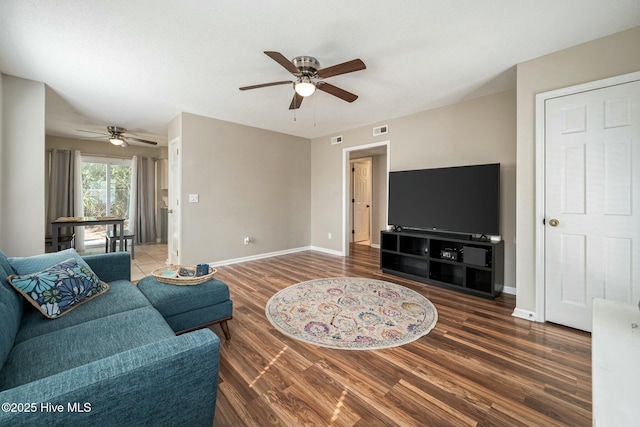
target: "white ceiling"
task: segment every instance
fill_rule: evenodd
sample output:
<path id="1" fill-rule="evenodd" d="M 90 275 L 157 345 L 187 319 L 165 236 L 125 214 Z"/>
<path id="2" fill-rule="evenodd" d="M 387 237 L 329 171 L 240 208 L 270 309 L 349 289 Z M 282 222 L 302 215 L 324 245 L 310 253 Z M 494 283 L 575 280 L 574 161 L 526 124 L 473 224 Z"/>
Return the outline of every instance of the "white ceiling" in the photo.
<path id="1" fill-rule="evenodd" d="M 517 63 L 640 25 L 640 0 L 325 0 L 321 1 L 197 0 L 0 0 L 0 72 L 47 84 L 46 133 L 61 136 L 87 136 L 74 129 L 104 130 L 107 124 L 133 129 L 141 137 L 166 142 L 167 123 L 182 111 L 309 138 L 314 138 L 509 89 L 515 88 Z M 368 69 L 327 79 L 331 83 L 360 96 L 352 105 L 321 91 L 306 99 L 295 115 L 288 108 L 293 92 L 288 84 L 240 92 L 240 86 L 292 79 L 288 72 L 262 52 L 266 50 L 279 51 L 289 58 L 301 55 L 315 56 L 324 67 L 360 57 Z"/>

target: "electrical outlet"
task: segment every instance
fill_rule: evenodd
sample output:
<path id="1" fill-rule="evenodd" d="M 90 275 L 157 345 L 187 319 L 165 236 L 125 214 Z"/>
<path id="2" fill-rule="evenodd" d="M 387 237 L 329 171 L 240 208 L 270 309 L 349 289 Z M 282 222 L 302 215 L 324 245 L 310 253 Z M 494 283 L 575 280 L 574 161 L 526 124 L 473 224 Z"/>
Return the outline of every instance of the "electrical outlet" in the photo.
<path id="1" fill-rule="evenodd" d="M 332 234 L 330 231 L 328 234 L 328 239 L 332 239 Z"/>
<path id="2" fill-rule="evenodd" d="M 244 238 L 244 245 L 249 245 L 249 244 L 251 241 L 250 237 L 248 236 Z"/>
<path id="3" fill-rule="evenodd" d="M 189 194 L 189 202 L 192 203 L 198 203 L 199 201 L 199 195 L 197 194 Z"/>

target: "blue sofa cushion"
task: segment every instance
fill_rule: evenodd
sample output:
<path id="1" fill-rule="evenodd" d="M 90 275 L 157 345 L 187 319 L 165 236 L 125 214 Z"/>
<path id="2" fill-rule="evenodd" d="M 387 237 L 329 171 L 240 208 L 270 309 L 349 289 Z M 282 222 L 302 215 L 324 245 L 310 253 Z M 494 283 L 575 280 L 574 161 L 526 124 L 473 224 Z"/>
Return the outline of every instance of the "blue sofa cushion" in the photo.
<path id="1" fill-rule="evenodd" d="M 54 331 L 84 323 L 88 321 L 107 317 L 114 314 L 152 305 L 147 298 L 130 282 L 126 280 L 118 280 L 109 283 L 110 288 L 107 297 L 93 299 L 90 304 L 81 305 L 64 316 L 58 318 L 53 322 L 46 318 L 37 310 L 29 306 L 25 308 L 18 332 L 15 339 L 16 343 Z"/>
<path id="2" fill-rule="evenodd" d="M 8 283 L 6 279 L 8 275 L 15 273 L 9 264 L 5 255 L 0 250 L 0 366 L 3 365 L 10 351 L 13 346 L 23 313 L 23 303 L 22 299 Z"/>
<path id="3" fill-rule="evenodd" d="M 77 367 L 135 348 L 174 337 L 174 333 L 158 311 L 149 306 L 116 314 L 55 331 L 15 344 L 0 372 L 0 391 L 9 389 Z"/>
<path id="4" fill-rule="evenodd" d="M 66 260 L 70 258 L 76 259 L 80 265 L 89 268 L 87 264 L 77 252 L 74 248 L 69 249 L 57 252 L 42 254 L 29 257 L 9 257 L 8 261 L 15 272 L 15 274 L 21 275 L 39 272 Z"/>
<path id="5" fill-rule="evenodd" d="M 100 279 L 108 283 L 117 280 L 131 280 L 131 260 L 129 252 L 110 252 L 108 253 L 103 253 L 83 256 L 84 260 L 96 274 Z"/>
<path id="6" fill-rule="evenodd" d="M 80 305 L 108 291 L 109 285 L 101 281 L 85 263 L 81 264 L 73 257 L 37 273 L 9 276 L 6 280 L 30 303 L 39 310 L 44 316 L 53 319 L 63 315 Z"/>

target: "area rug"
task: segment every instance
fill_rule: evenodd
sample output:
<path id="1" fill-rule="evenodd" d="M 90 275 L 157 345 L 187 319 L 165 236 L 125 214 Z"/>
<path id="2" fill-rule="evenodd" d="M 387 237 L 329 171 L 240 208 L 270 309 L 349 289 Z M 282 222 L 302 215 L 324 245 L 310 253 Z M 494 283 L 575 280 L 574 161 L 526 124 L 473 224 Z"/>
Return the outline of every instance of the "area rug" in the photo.
<path id="1" fill-rule="evenodd" d="M 268 302 L 265 310 L 267 318 L 279 331 L 295 339 L 320 346 L 337 349 L 358 350 L 380 349 L 394 347 L 409 343 L 429 333 L 434 327 L 437 321 L 437 310 L 430 301 L 418 293 L 405 287 L 387 282 L 373 279 L 341 277 L 311 280 L 290 286 L 273 295 Z"/>

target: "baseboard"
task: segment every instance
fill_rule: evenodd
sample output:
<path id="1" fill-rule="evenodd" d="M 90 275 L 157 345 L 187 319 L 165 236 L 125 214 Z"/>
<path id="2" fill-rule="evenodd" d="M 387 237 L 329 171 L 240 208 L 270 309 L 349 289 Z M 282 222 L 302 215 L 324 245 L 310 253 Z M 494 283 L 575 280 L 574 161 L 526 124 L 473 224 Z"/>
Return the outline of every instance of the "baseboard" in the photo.
<path id="1" fill-rule="evenodd" d="M 370 247 L 377 249 L 380 249 L 380 244 L 370 244 Z"/>
<path id="2" fill-rule="evenodd" d="M 502 292 L 508 294 L 512 295 L 516 295 L 516 288 L 514 287 L 504 286 Z"/>
<path id="3" fill-rule="evenodd" d="M 260 254 L 244 257 L 236 258 L 213 262 L 208 263 L 210 266 L 215 267 L 256 260 L 300 252 L 310 250 L 327 253 L 328 254 L 340 256 L 344 256 L 343 252 L 314 246 L 305 246 L 307 247 L 302 247 Z"/>
<path id="4" fill-rule="evenodd" d="M 283 255 L 295 253 L 310 250 L 316 250 L 311 247 L 307 246 L 306 247 L 302 247 L 260 254 L 244 257 L 236 258 L 213 262 L 208 263 L 210 266 L 215 267 L 250 261 L 273 257 Z"/>
<path id="5" fill-rule="evenodd" d="M 312 246 L 309 249 L 311 250 L 325 253 L 338 256 L 344 256 L 344 254 L 342 251 L 338 251 L 320 247 Z"/>
<path id="6" fill-rule="evenodd" d="M 537 321 L 537 317 L 535 312 L 530 311 L 517 308 L 515 308 L 512 314 L 513 317 L 515 317 L 531 321 Z"/>

